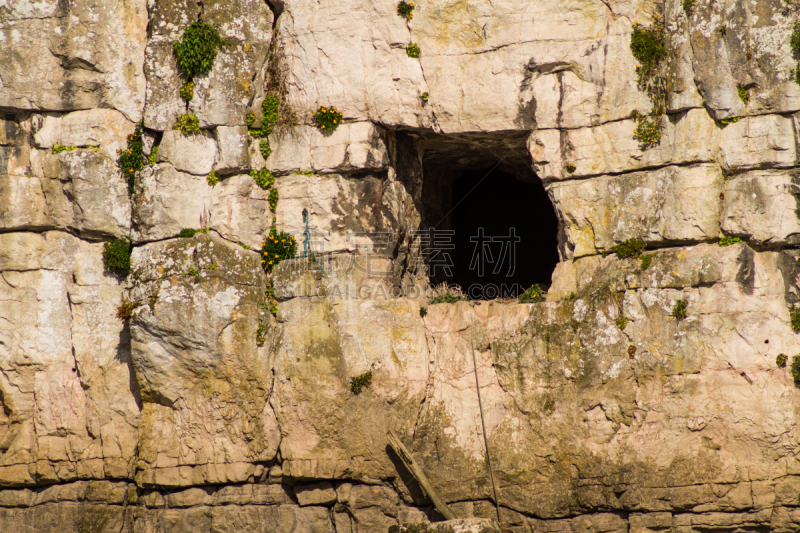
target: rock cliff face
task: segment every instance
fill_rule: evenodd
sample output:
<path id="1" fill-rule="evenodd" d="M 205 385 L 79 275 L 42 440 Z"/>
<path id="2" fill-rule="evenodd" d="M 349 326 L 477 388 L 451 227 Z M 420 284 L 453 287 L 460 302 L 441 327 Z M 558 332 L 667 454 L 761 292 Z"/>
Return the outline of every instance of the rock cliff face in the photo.
<path id="1" fill-rule="evenodd" d="M 800 353 L 791 313 L 799 301 L 800 185 L 798 162 L 800 95 L 790 37 L 800 12 L 789 0 L 419 0 L 409 21 L 398 15 L 395 0 L 0 0 L 0 532 L 163 533 L 181 532 L 384 533 L 398 525 L 417 531 L 443 518 L 389 445 L 388 432 L 398 435 L 457 517 L 497 519 L 503 532 L 791 532 L 800 530 L 800 395 L 789 368 L 776 366 L 776 355 Z M 544 185 L 559 221 L 559 258 L 545 303 L 482 301 L 428 304 L 422 245 L 413 233 L 434 224 L 452 207 L 448 191 L 456 170 L 494 166 Z M 186 103 L 173 44 L 197 20 L 217 27 L 222 41 L 209 73 L 193 77 L 193 98 Z M 663 110 L 641 87 L 630 41 L 636 28 L 664 27 Z M 273 226 L 302 240 L 307 228 L 315 252 L 264 271 L 259 250 Z M 104 267 L 104 246 L 115 238 L 133 243 L 129 274 Z M 124 169 L 116 163 L 142 120 L 143 169 Z M 279 101 L 279 118 L 263 140 L 252 135 L 267 97 Z M 660 124 L 660 142 L 649 146 L 631 133 L 651 110 Z M 320 130 L 311 117 L 322 106 L 336 107 L 345 119 L 332 134 Z M 625 258 L 615 246 L 639 238 L 648 248 L 642 258 Z M 172 127 L 184 113 L 196 116 L 200 130 L 187 136 Z M 441 531 L 496 531 L 489 521 L 473 520 Z M 371 370 L 373 383 L 361 394 L 352 393 L 350 379 Z M 482 418 L 499 506 L 486 460 Z M 406 52 L 412 41 L 422 52 L 416 59 Z M 731 246 L 719 246 L 722 236 L 739 237 Z M 672 313 L 685 301 L 685 319 Z M 256 181 L 274 175 L 272 188 Z"/>

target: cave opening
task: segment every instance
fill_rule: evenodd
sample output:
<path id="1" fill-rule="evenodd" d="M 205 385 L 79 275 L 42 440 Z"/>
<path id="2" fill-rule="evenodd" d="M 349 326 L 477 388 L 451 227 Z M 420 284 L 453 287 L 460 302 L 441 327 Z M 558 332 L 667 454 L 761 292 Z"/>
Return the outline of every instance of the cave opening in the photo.
<path id="1" fill-rule="evenodd" d="M 533 171 L 524 137 L 512 135 L 431 135 L 415 140 L 416 147 L 421 156 L 421 187 L 418 204 L 422 220 L 420 227 L 428 231 L 426 259 L 427 274 L 431 283 L 457 285 L 474 301 L 517 296 L 534 284 L 549 288 L 553 271 L 560 258 L 559 220 L 543 183 Z"/>

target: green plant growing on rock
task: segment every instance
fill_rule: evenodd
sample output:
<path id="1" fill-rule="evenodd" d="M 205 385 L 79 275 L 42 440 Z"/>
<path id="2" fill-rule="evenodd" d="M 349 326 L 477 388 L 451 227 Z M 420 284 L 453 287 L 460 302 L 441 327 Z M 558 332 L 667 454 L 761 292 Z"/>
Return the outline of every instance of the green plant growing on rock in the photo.
<path id="1" fill-rule="evenodd" d="M 199 272 L 196 268 L 192 267 L 191 266 L 187 272 L 187 275 L 192 276 L 196 276 L 200 273 Z"/>
<path id="2" fill-rule="evenodd" d="M 650 266 L 652 262 L 653 256 L 653 254 L 646 254 L 641 256 L 641 261 L 640 268 L 642 271 L 647 270 Z"/>
<path id="3" fill-rule="evenodd" d="M 200 129 L 198 116 L 188 113 L 179 117 L 178 121 L 175 124 L 172 129 L 181 131 L 185 135 L 189 135 L 198 132 Z"/>
<path id="4" fill-rule="evenodd" d="M 259 143 L 259 150 L 263 158 L 267 159 L 271 153 L 271 147 L 269 141 L 266 139 L 261 139 Z"/>
<path id="5" fill-rule="evenodd" d="M 246 124 L 248 128 L 252 127 L 255 122 L 255 115 L 251 112 L 246 115 Z"/>
<path id="6" fill-rule="evenodd" d="M 734 244 L 743 242 L 741 238 L 733 236 L 723 236 L 719 242 L 719 247 L 726 247 Z"/>
<path id="7" fill-rule="evenodd" d="M 794 356 L 791 363 L 790 370 L 791 376 L 792 374 L 793 381 L 796 387 L 800 388 L 800 356 Z"/>
<path id="8" fill-rule="evenodd" d="M 122 304 L 118 306 L 116 315 L 119 320 L 125 321 L 129 320 L 133 315 L 134 310 L 141 306 L 141 302 L 137 301 L 131 301 L 126 297 L 122 296 Z"/>
<path id="9" fill-rule="evenodd" d="M 194 91 L 194 82 L 189 82 L 180 87 L 179 93 L 181 97 L 184 101 L 189 102 L 193 99 Z"/>
<path id="10" fill-rule="evenodd" d="M 332 133 L 341 123 L 343 118 L 343 114 L 337 111 L 335 107 L 328 108 L 321 106 L 319 110 L 313 115 L 313 121 L 323 133 Z"/>
<path id="11" fill-rule="evenodd" d="M 280 110 L 280 102 L 277 96 L 271 94 L 266 96 L 262 104 L 262 117 L 259 129 L 252 129 L 250 132 L 251 136 L 258 138 L 268 137 L 279 118 Z M 251 127 L 256 118 L 251 114 L 248 116 L 248 127 Z M 252 115 L 252 119 L 249 118 Z"/>
<path id="12" fill-rule="evenodd" d="M 415 43 L 411 43 L 407 46 L 406 50 L 408 56 L 412 58 L 418 58 L 420 57 L 420 53 L 421 51 L 419 46 Z"/>
<path id="13" fill-rule="evenodd" d="M 153 165 L 157 163 L 158 153 L 159 149 L 159 145 L 154 145 L 151 152 L 150 156 L 147 157 L 148 163 L 149 165 Z"/>
<path id="14" fill-rule="evenodd" d="M 274 184 L 275 180 L 275 176 L 268 169 L 264 168 L 258 172 L 254 170 L 249 173 L 259 187 L 265 190 L 269 190 Z"/>
<path id="15" fill-rule="evenodd" d="M 672 315 L 679 320 L 684 320 L 687 316 L 687 310 L 688 304 L 687 300 L 683 299 L 677 301 L 673 307 L 672 311 Z"/>
<path id="16" fill-rule="evenodd" d="M 459 286 L 455 285 L 451 286 L 444 282 L 434 288 L 431 297 L 430 304 L 447 303 L 455 303 L 461 301 L 469 301 L 468 296 L 464 294 Z"/>
<path id="17" fill-rule="evenodd" d="M 371 386 L 373 377 L 372 370 L 370 370 L 357 376 L 351 378 L 350 387 L 352 393 L 358 395 L 366 389 Z"/>
<path id="18" fill-rule="evenodd" d="M 266 339 L 265 338 L 264 331 L 265 333 L 266 328 L 263 324 L 259 324 L 256 331 L 256 344 L 260 347 L 264 345 Z"/>
<path id="19" fill-rule="evenodd" d="M 213 187 L 214 186 L 220 183 L 220 179 L 217 173 L 216 174 L 216 170 L 212 170 L 210 174 L 208 175 L 206 179 L 208 184 Z"/>
<path id="20" fill-rule="evenodd" d="M 419 309 L 419 314 L 421 318 L 423 318 L 428 315 L 427 314 L 428 312 L 426 307 L 425 306 L 421 306 Z"/>
<path id="21" fill-rule="evenodd" d="M 682 5 L 683 9 L 687 16 L 687 17 L 691 17 L 693 13 L 694 4 L 695 0 L 683 0 L 683 4 Z"/>
<path id="22" fill-rule="evenodd" d="M 575 172 L 576 168 L 576 167 L 573 163 L 569 163 L 565 165 L 565 169 L 569 174 L 573 174 Z"/>
<path id="23" fill-rule="evenodd" d="M 277 189 L 273 188 L 270 193 L 268 197 L 268 201 L 272 212 L 275 213 L 277 208 L 279 198 L 279 194 Z"/>
<path id="24" fill-rule="evenodd" d="M 614 247 L 613 251 L 617 256 L 619 258 L 636 258 L 640 257 L 645 248 L 645 244 L 643 240 L 638 238 L 633 238 L 622 242 Z"/>
<path id="25" fill-rule="evenodd" d="M 423 92 L 420 97 L 423 102 L 426 103 L 429 101 L 429 97 L 430 97 L 428 92 Z"/>
<path id="26" fill-rule="evenodd" d="M 104 245 L 103 252 L 103 263 L 106 269 L 118 275 L 125 276 L 130 272 L 131 262 L 132 245 L 129 241 L 121 239 L 114 239 Z"/>
<path id="27" fill-rule="evenodd" d="M 238 240 L 236 244 L 237 244 L 246 250 L 252 250 L 252 248 L 248 245 L 239 241 Z"/>
<path id="28" fill-rule="evenodd" d="M 59 154 L 65 151 L 73 151 L 77 149 L 77 146 L 63 146 L 58 144 L 54 144 L 52 150 L 54 154 Z"/>
<path id="29" fill-rule="evenodd" d="M 534 284 L 524 292 L 520 295 L 518 299 L 520 303 L 535 303 L 544 302 L 546 298 L 546 292 L 544 288 L 539 284 Z"/>
<path id="30" fill-rule="evenodd" d="M 295 257 L 297 248 L 297 243 L 295 237 L 286 232 L 279 231 L 272 225 L 269 236 L 265 240 L 260 251 L 262 258 L 262 266 L 266 272 L 271 272 L 281 261 Z"/>
<path id="31" fill-rule="evenodd" d="M 635 136 L 646 148 L 659 143 L 661 139 L 662 122 L 661 118 L 666 110 L 667 88 L 664 61 L 667 57 L 665 42 L 665 29 L 662 21 L 659 17 L 654 15 L 652 26 L 647 28 L 636 22 L 633 27 L 630 47 L 633 55 L 639 63 L 636 68 L 639 89 L 646 93 L 652 101 L 653 106 L 649 116 L 637 113 L 638 124 L 634 131 Z"/>
<path id="32" fill-rule="evenodd" d="M 200 229 L 184 228 L 179 232 L 178 237 L 183 238 L 191 238 L 198 234 L 208 233 L 209 229 Z"/>
<path id="33" fill-rule="evenodd" d="M 117 164 L 128 184 L 128 192 L 131 196 L 134 191 L 135 179 L 138 171 L 144 168 L 146 159 L 143 153 L 143 140 L 142 136 L 143 124 L 138 122 L 133 133 L 127 136 L 127 148 L 124 150 L 117 150 L 118 155 Z"/>
<path id="34" fill-rule="evenodd" d="M 738 88 L 737 86 L 737 93 L 742 102 L 746 104 L 749 102 L 749 90 L 743 87 L 739 86 Z"/>
<path id="35" fill-rule="evenodd" d="M 617 318 L 616 323 L 617 327 L 621 330 L 624 330 L 630 320 L 627 318 L 621 316 Z"/>
<path id="36" fill-rule="evenodd" d="M 176 57 L 178 70 L 188 78 L 209 73 L 211 69 L 219 46 L 224 44 L 217 29 L 213 26 L 198 20 L 186 28 L 181 38 L 173 43 L 173 50 Z"/>
<path id="37" fill-rule="evenodd" d="M 791 325 L 792 329 L 795 333 L 800 332 L 800 309 L 794 308 L 790 310 L 790 317 Z"/>
<path id="38" fill-rule="evenodd" d="M 733 118 L 725 119 L 721 119 L 720 122 L 722 128 L 723 128 L 732 123 L 735 123 L 739 121 L 741 117 L 731 117 Z"/>
<path id="39" fill-rule="evenodd" d="M 779 354 L 776 358 L 776 366 L 780 368 L 785 368 L 787 363 L 788 357 L 784 354 Z"/>
<path id="40" fill-rule="evenodd" d="M 407 2 L 403 0 L 398 3 L 397 8 L 397 13 L 403 18 L 407 20 L 413 19 L 414 3 L 412 2 Z"/>

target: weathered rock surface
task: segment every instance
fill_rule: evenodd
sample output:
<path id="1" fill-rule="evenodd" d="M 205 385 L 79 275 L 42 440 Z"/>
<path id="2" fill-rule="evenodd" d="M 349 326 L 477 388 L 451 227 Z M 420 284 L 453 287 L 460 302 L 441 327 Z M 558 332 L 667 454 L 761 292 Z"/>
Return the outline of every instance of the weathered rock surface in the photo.
<path id="1" fill-rule="evenodd" d="M 800 531 L 799 396 L 790 368 L 800 342 L 792 326 L 800 296 L 797 156 L 800 96 L 790 44 L 797 9 L 776 0 L 749 2 L 538 1 L 427 0 L 405 21 L 392 2 L 311 0 L 179 1 L 0 0 L 0 531 L 164 533 L 359 533 L 620 532 L 727 533 Z M 559 220 L 559 262 L 545 302 L 482 301 L 430 304 L 425 266 L 417 267 L 424 223 L 448 229 L 451 185 L 462 171 L 495 165 L 525 180 L 541 180 Z M 653 103 L 638 87 L 630 40 L 634 24 L 650 25 L 655 14 L 667 27 L 667 106 L 660 143 L 646 147 L 633 134 L 636 113 L 649 113 Z M 197 20 L 216 25 L 224 41 L 208 75 L 196 76 L 192 102 L 181 101 L 173 43 Z M 388 444 L 387 432 L 397 434 L 459 519 L 445 522 Z M 267 94 L 277 94 L 281 107 L 266 159 L 245 123 Z M 115 160 L 142 118 L 147 159 L 130 193 Z M 297 238 L 298 254 L 265 275 L 259 251 L 272 226 Z M 112 273 L 103 266 L 103 246 L 114 237 L 132 240 L 131 274 Z M 321 105 L 342 111 L 345 123 L 325 135 L 311 121 Z M 646 242 L 645 257 L 619 259 L 612 249 L 632 237 Z M 184 113 L 197 114 L 202 131 L 186 136 L 171 128 Z M 265 167 L 277 178 L 265 191 L 249 173 Z M 373 382 L 358 392 L 351 380 L 368 372 Z M 778 354 L 790 355 L 789 368 L 775 365 Z M 421 47 L 418 59 L 405 51 L 412 41 Z M 723 235 L 741 239 L 728 247 L 718 244 Z M 499 506 L 486 460 L 487 441 Z M 674 316 L 677 302 L 685 302 L 686 317 Z"/>

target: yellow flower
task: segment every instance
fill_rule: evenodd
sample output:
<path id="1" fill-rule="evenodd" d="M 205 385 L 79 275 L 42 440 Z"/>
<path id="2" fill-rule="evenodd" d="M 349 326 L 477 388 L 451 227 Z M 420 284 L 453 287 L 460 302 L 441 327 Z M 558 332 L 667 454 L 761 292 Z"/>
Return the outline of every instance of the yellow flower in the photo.
<path id="1" fill-rule="evenodd" d="M 262 260 L 261 263 L 265 263 L 265 260 Z"/>
<path id="2" fill-rule="evenodd" d="M 271 261 L 268 263 L 271 265 L 274 263 Z"/>
<path id="3" fill-rule="evenodd" d="M 321 129 L 325 129 L 325 125 L 321 125 Z"/>
<path id="4" fill-rule="evenodd" d="M 276 253 L 275 258 L 279 258 L 279 255 L 277 254 Z"/>

